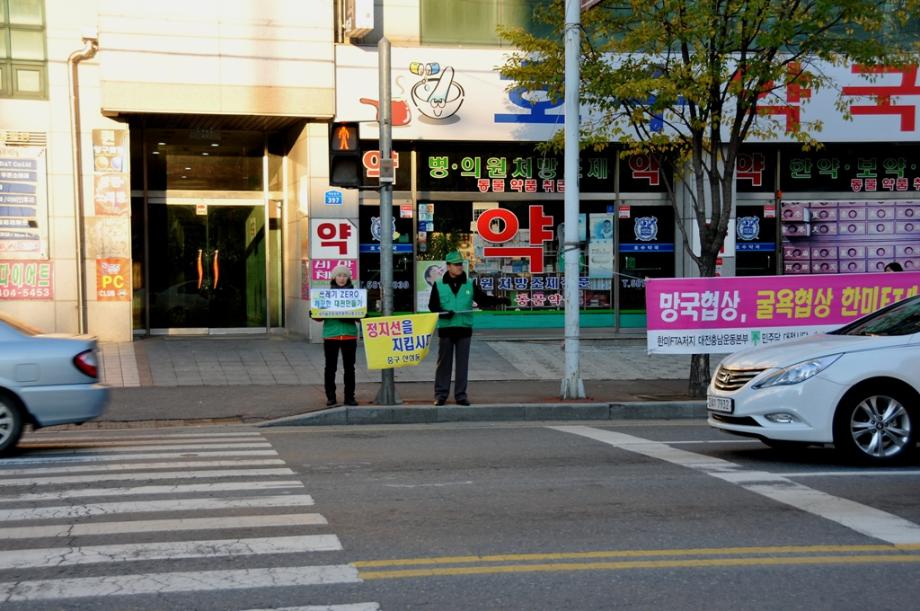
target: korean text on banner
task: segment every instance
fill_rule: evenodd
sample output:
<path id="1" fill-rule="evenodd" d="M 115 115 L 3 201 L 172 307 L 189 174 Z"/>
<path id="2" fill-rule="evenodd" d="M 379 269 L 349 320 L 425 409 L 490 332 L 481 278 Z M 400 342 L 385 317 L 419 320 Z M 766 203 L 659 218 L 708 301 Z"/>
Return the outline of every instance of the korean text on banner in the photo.
<path id="1" fill-rule="evenodd" d="M 438 318 L 436 313 L 383 317 L 362 320 L 362 329 L 368 369 L 384 369 L 418 365 L 428 353 Z"/>
<path id="2" fill-rule="evenodd" d="M 310 316 L 317 319 L 334 318 L 363 318 L 367 311 L 367 296 L 366 289 L 334 289 L 330 288 L 324 289 L 311 288 L 310 293 Z"/>
<path id="3" fill-rule="evenodd" d="M 920 294 L 920 273 L 831 274 L 721 278 L 648 279 L 646 284 L 647 346 L 649 353 L 677 354 L 732 353 L 747 347 L 774 343 L 831 330 L 908 297 Z"/>

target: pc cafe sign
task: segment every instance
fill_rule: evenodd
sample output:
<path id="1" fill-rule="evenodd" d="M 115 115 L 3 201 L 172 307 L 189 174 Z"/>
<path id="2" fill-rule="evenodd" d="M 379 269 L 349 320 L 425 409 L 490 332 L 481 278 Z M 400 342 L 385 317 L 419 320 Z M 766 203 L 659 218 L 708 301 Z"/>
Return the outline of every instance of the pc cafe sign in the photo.
<path id="1" fill-rule="evenodd" d="M 312 259 L 357 259 L 359 252 L 358 230 L 356 225 L 350 220 L 342 218 L 334 219 L 315 219 L 311 220 L 310 243 L 310 253 Z"/>
<path id="2" fill-rule="evenodd" d="M 483 256 L 487 258 L 497 257 L 516 258 L 525 258 L 529 260 L 531 273 L 543 273 L 543 243 L 554 240 L 553 217 L 544 215 L 543 205 L 531 205 L 528 212 L 530 232 L 529 245 L 523 246 L 500 246 L 513 240 L 520 228 L 520 221 L 515 213 L 507 209 L 490 209 L 483 212 L 477 219 L 477 231 L 481 238 L 498 246 L 484 246 Z"/>

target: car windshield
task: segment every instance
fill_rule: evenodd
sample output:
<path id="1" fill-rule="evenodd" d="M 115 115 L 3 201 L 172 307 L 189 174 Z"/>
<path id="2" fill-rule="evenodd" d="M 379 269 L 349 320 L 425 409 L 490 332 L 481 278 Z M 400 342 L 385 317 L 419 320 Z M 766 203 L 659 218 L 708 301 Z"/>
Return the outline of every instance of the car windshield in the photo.
<path id="1" fill-rule="evenodd" d="M 6 324 L 20 333 L 31 336 L 43 334 L 41 330 L 31 326 L 8 315 L 0 312 L 0 322 L 5 323 Z"/>
<path id="2" fill-rule="evenodd" d="M 831 332 L 836 335 L 879 336 L 893 336 L 906 335 L 920 332 L 920 297 L 914 297 L 896 303 Z"/>

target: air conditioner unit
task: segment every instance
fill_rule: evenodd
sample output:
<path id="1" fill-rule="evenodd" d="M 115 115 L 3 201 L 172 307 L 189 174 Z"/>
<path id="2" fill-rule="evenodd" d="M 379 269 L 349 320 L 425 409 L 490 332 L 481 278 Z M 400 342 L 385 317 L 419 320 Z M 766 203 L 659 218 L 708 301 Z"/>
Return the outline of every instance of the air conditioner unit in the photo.
<path id="1" fill-rule="evenodd" d="M 360 38 L 370 33 L 374 30 L 374 0 L 344 0 L 343 31 L 344 36 L 351 38 Z"/>

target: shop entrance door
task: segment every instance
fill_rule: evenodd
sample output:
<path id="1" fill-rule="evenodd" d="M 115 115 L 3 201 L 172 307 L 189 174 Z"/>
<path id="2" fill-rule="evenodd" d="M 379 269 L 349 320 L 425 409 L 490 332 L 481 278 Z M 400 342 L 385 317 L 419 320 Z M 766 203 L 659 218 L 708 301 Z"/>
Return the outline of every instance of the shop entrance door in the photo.
<path id="1" fill-rule="evenodd" d="M 266 267 L 265 206 L 248 200 L 244 203 L 229 201 L 190 204 L 183 202 L 151 203 L 148 208 L 151 271 L 150 294 L 150 328 L 170 332 L 205 333 L 215 329 L 227 330 L 266 327 Z"/>

